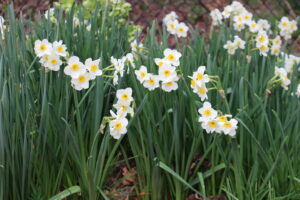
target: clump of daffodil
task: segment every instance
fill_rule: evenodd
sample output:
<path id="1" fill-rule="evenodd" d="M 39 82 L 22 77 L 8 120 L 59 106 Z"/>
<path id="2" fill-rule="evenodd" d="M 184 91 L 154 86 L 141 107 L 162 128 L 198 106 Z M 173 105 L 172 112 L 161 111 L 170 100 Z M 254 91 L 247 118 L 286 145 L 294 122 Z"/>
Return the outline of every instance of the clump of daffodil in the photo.
<path id="1" fill-rule="evenodd" d="M 167 27 L 167 31 L 171 34 L 176 35 L 178 37 L 187 37 L 188 29 L 189 29 L 185 23 L 181 22 L 178 21 L 178 17 L 176 13 L 173 11 L 172 11 L 164 17 L 163 22 L 166 27 Z"/>
<path id="2" fill-rule="evenodd" d="M 111 110 L 111 117 L 109 117 L 109 126 L 110 134 L 114 139 L 118 139 L 123 135 L 127 133 L 127 131 L 128 119 L 126 118 L 128 114 L 133 115 L 132 101 L 133 102 L 134 101 L 132 95 L 132 90 L 131 88 L 127 88 L 125 89 L 121 89 L 117 90 L 116 96 L 117 98 L 117 102 L 112 106 L 116 109 L 116 113 Z"/>
<path id="3" fill-rule="evenodd" d="M 154 61 L 157 65 L 158 67 L 158 75 L 152 74 L 153 73 L 148 73 L 147 68 L 146 66 L 141 66 L 140 69 L 135 71 L 137 78 L 144 87 L 150 90 L 153 90 L 161 86 L 162 90 L 169 92 L 176 90 L 177 90 L 179 77 L 177 73 L 176 68 L 180 65 L 180 61 L 181 53 L 176 50 L 169 49 L 165 49 L 164 52 L 164 58 L 155 58 Z"/>
<path id="4" fill-rule="evenodd" d="M 226 115 L 218 114 L 218 112 L 214 109 L 212 107 L 211 103 L 207 102 L 202 103 L 204 104 L 203 105 L 198 111 L 201 116 L 199 118 L 199 123 L 200 121 L 202 127 L 207 133 L 211 133 L 215 132 L 216 133 L 228 135 L 232 137 L 234 137 L 236 134 L 237 127 L 238 121 L 235 119 L 230 115 Z"/>

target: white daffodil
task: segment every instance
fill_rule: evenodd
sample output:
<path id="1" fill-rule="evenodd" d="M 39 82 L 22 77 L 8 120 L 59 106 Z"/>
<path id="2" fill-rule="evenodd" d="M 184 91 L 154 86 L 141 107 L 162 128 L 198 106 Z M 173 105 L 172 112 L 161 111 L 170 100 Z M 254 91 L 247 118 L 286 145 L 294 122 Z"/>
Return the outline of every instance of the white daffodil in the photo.
<path id="1" fill-rule="evenodd" d="M 243 49 L 245 48 L 245 41 L 238 37 L 239 36 L 234 36 L 234 43 L 233 41 L 234 45 L 236 45 L 238 48 Z"/>
<path id="2" fill-rule="evenodd" d="M 135 40 L 130 44 L 131 46 L 132 53 L 133 52 L 137 52 L 142 50 L 143 48 L 143 44 L 142 43 L 138 43 L 137 40 Z"/>
<path id="3" fill-rule="evenodd" d="M 182 55 L 181 54 L 181 53 L 176 50 L 173 50 L 168 48 L 166 49 L 165 49 L 163 53 L 164 53 L 165 58 L 169 64 L 170 64 L 177 67 L 177 65 L 178 67 L 180 63 L 179 60 Z"/>
<path id="4" fill-rule="evenodd" d="M 282 16 L 280 23 L 279 22 L 278 26 L 281 30 L 288 29 L 290 24 L 290 22 L 288 18 L 284 16 L 283 18 Z"/>
<path id="5" fill-rule="evenodd" d="M 96 76 L 101 76 L 103 72 L 102 71 L 99 67 L 100 59 L 94 60 L 91 59 L 91 58 L 87 58 L 89 59 L 86 59 L 85 64 L 86 69 L 89 71 L 90 75 L 90 77 L 92 80 L 96 78 Z"/>
<path id="6" fill-rule="evenodd" d="M 236 130 L 238 127 L 237 128 L 238 121 L 235 119 L 231 119 L 228 121 L 222 122 L 220 128 L 226 136 L 227 135 L 231 135 L 229 136 L 234 137 L 236 134 Z"/>
<path id="7" fill-rule="evenodd" d="M 264 19 L 259 19 L 257 23 L 259 28 L 259 30 L 269 31 L 271 27 L 268 21 Z"/>
<path id="8" fill-rule="evenodd" d="M 173 11 L 171 12 L 164 17 L 163 22 L 165 24 L 166 24 L 170 21 L 178 20 L 176 19 L 178 18 L 177 14 Z"/>
<path id="9" fill-rule="evenodd" d="M 164 66 L 168 64 L 167 60 L 164 58 L 155 58 L 154 61 L 157 66 L 160 67 Z"/>
<path id="10" fill-rule="evenodd" d="M 159 86 L 159 81 L 160 79 L 158 75 L 148 74 L 148 79 L 143 82 L 144 87 L 151 91 L 159 87 L 160 85 Z"/>
<path id="11" fill-rule="evenodd" d="M 212 25 L 215 26 L 216 26 L 222 23 L 222 21 L 223 17 L 221 12 L 217 9 L 215 9 L 211 11 L 210 14 L 210 15 L 212 19 Z"/>
<path id="12" fill-rule="evenodd" d="M 176 81 L 170 81 L 168 82 L 162 82 L 162 87 L 161 85 L 162 90 L 167 91 L 165 92 L 170 92 L 178 89 L 178 85 Z"/>
<path id="13" fill-rule="evenodd" d="M 258 24 L 254 21 L 250 21 L 252 22 L 248 22 L 250 23 L 248 24 L 250 32 L 255 33 L 259 31 L 259 27 Z"/>
<path id="14" fill-rule="evenodd" d="M 210 133 L 218 131 L 219 127 L 218 125 L 218 121 L 214 118 L 212 119 L 210 119 L 206 121 L 203 121 L 201 124 L 202 128 L 208 133 Z"/>
<path id="15" fill-rule="evenodd" d="M 49 69 L 54 71 L 58 71 L 59 70 L 61 65 L 62 65 L 62 61 L 60 59 L 59 55 L 58 55 L 54 53 L 53 53 L 49 55 L 44 55 L 43 58 L 47 57 L 44 63 L 44 66 Z"/>
<path id="16" fill-rule="evenodd" d="M 268 46 L 269 40 L 269 39 L 266 32 L 265 31 L 261 31 L 257 34 L 256 39 L 256 43 L 259 45 L 263 45 L 261 44 Z"/>
<path id="17" fill-rule="evenodd" d="M 56 54 L 60 56 L 65 57 L 67 56 L 67 51 L 66 51 L 67 49 L 66 44 L 65 46 L 61 40 L 59 41 L 55 41 L 53 44 L 53 50 Z"/>
<path id="18" fill-rule="evenodd" d="M 201 101 L 205 101 L 203 100 L 208 99 L 207 93 L 208 91 L 205 84 L 201 84 L 203 85 L 198 86 L 200 85 L 196 85 L 196 86 L 193 91 L 194 91 L 194 93 L 198 94 L 198 95 L 201 99 Z"/>
<path id="19" fill-rule="evenodd" d="M 117 101 L 117 103 L 112 106 L 117 110 L 117 115 L 123 116 L 126 117 L 128 113 L 131 114 L 133 114 L 133 108 L 130 107 L 130 102 L 124 101 Z"/>
<path id="20" fill-rule="evenodd" d="M 278 56 L 280 53 L 280 46 L 273 45 L 271 48 L 271 55 L 273 55 Z"/>
<path id="21" fill-rule="evenodd" d="M 176 20 L 172 20 L 174 21 L 168 21 L 166 25 L 167 27 L 167 31 L 171 33 L 172 34 L 176 34 L 176 32 L 179 22 Z"/>
<path id="22" fill-rule="evenodd" d="M 91 31 L 91 24 L 88 24 L 86 27 L 87 32 L 88 31 Z"/>
<path id="23" fill-rule="evenodd" d="M 200 86 L 204 84 L 209 82 L 209 78 L 207 74 L 204 73 L 206 69 L 206 67 L 204 66 L 199 66 L 197 70 L 198 71 L 193 72 L 192 80 L 195 80 L 196 81 L 196 85 Z"/>
<path id="24" fill-rule="evenodd" d="M 119 101 L 128 102 L 129 102 L 133 101 L 132 94 L 132 90 L 131 88 L 127 88 L 125 89 L 121 89 L 117 90 L 117 94 L 116 95 Z"/>
<path id="25" fill-rule="evenodd" d="M 127 61 L 124 62 L 127 64 L 129 64 L 133 67 L 131 68 L 135 68 L 134 57 L 135 56 L 131 53 L 127 53 L 125 57 L 123 58 Z"/>
<path id="26" fill-rule="evenodd" d="M 35 48 L 34 46 L 35 53 L 38 57 L 42 57 L 42 56 L 51 54 L 52 50 L 52 44 L 47 41 L 49 40 L 45 39 L 41 41 L 40 40 L 36 40 L 35 43 Z"/>
<path id="27" fill-rule="evenodd" d="M 74 79 L 77 79 L 80 75 L 85 73 L 86 71 L 86 69 L 83 63 L 81 62 L 80 61 L 78 57 L 76 56 L 72 56 L 68 61 L 68 65 L 64 68 L 64 72 L 65 74 L 70 76 Z"/>
<path id="28" fill-rule="evenodd" d="M 231 14 L 232 10 L 232 9 L 231 5 L 227 5 L 224 9 L 222 13 L 222 14 L 224 18 L 225 19 L 229 18 Z"/>
<path id="29" fill-rule="evenodd" d="M 159 70 L 159 77 L 161 81 L 165 82 L 169 82 L 174 80 L 177 76 L 176 70 L 175 67 L 169 66 L 171 65 L 165 65 L 167 66 L 160 67 Z"/>
<path id="30" fill-rule="evenodd" d="M 240 22 L 236 22 L 235 24 L 234 22 L 234 28 L 235 30 L 240 32 L 241 31 L 245 28 L 245 25 L 244 24 Z"/>
<path id="31" fill-rule="evenodd" d="M 116 70 L 113 75 L 113 85 L 117 85 L 119 80 L 118 72 Z"/>
<path id="32" fill-rule="evenodd" d="M 88 72 L 84 72 L 86 73 L 81 74 L 76 78 L 72 78 L 71 83 L 74 89 L 79 90 L 79 91 L 83 89 L 88 89 L 89 87 L 90 74 Z"/>
<path id="33" fill-rule="evenodd" d="M 199 118 L 199 122 L 206 122 L 210 120 L 211 119 L 215 119 L 217 116 L 217 111 L 213 109 L 210 103 L 208 102 L 204 102 L 203 105 L 203 107 L 198 110 L 199 114 L 201 114 L 201 117 Z"/>
<path id="34" fill-rule="evenodd" d="M 280 36 L 277 35 L 272 41 L 272 45 L 275 46 L 279 46 L 280 47 L 282 43 Z"/>
<path id="35" fill-rule="evenodd" d="M 185 23 L 182 22 L 178 24 L 176 30 L 176 35 L 179 37 L 187 37 L 187 33 L 189 28 L 187 27 Z"/>
<path id="36" fill-rule="evenodd" d="M 298 84 L 296 93 L 295 93 L 298 98 L 300 97 L 300 84 Z"/>
<path id="37" fill-rule="evenodd" d="M 243 19 L 243 23 L 248 25 L 252 20 L 253 15 L 251 15 L 253 14 L 247 11 L 246 11 L 241 14 L 241 15 Z"/>
<path id="38" fill-rule="evenodd" d="M 117 73 L 119 73 L 121 77 L 123 77 L 125 68 L 125 60 L 123 59 L 117 59 L 112 56 L 111 58 L 111 62 L 113 65 Z"/>
<path id="39" fill-rule="evenodd" d="M 228 54 L 232 55 L 236 53 L 235 52 L 237 49 L 237 47 L 235 43 L 231 41 L 227 41 L 225 45 L 224 46 L 224 47 L 226 50 L 227 48 Z"/>
<path id="40" fill-rule="evenodd" d="M 139 83 L 143 83 L 146 79 L 147 81 L 149 77 L 148 71 L 147 73 L 147 68 L 145 66 L 141 66 L 139 70 L 135 70 L 135 75 L 136 73 L 137 79 L 141 82 Z"/>
<path id="41" fill-rule="evenodd" d="M 257 43 L 256 46 L 259 50 L 260 54 L 260 55 L 267 56 L 268 50 L 269 52 L 269 48 L 267 44 L 261 44 Z"/>
<path id="42" fill-rule="evenodd" d="M 127 129 L 128 121 L 125 117 L 120 117 L 120 116 L 115 119 L 110 121 L 109 123 L 110 131 L 110 135 L 115 139 L 120 139 L 121 135 L 123 135 L 127 133 Z"/>

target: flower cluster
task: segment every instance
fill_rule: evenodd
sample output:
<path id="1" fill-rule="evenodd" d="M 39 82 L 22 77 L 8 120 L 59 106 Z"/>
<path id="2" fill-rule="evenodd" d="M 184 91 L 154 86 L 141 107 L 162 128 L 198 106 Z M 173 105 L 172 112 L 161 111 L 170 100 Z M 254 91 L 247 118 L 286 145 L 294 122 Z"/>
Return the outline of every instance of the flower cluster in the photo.
<path id="1" fill-rule="evenodd" d="M 286 90 L 288 89 L 288 84 L 289 86 L 291 82 L 289 78 L 288 77 L 288 73 L 285 68 L 281 68 L 275 67 L 275 76 L 279 78 L 279 81 L 282 87 Z"/>
<path id="2" fill-rule="evenodd" d="M 211 133 L 215 132 L 220 134 L 223 133 L 230 136 L 234 137 L 236 134 L 237 127 L 238 121 L 235 119 L 230 115 L 218 115 L 218 112 L 212 108 L 211 104 L 208 102 L 204 102 L 203 107 L 198 110 L 199 114 L 201 115 L 199 118 L 199 123 L 200 121 L 202 127 L 207 133 Z M 231 118 L 230 120 L 227 118 Z"/>
<path id="3" fill-rule="evenodd" d="M 89 88 L 89 82 L 90 80 L 94 80 L 97 76 L 101 76 L 103 71 L 99 69 L 99 67 L 100 59 L 94 60 L 90 58 L 87 59 L 84 64 L 83 64 L 77 56 L 73 56 L 68 60 L 67 64 L 68 64 L 64 69 L 64 73 L 72 78 L 71 82 L 74 89 L 79 90 L 85 89 Z"/>
<path id="4" fill-rule="evenodd" d="M 62 63 L 61 57 L 66 57 L 67 55 L 66 46 L 61 42 L 63 41 L 56 41 L 52 44 L 46 39 L 42 40 L 37 40 L 35 41 L 35 45 L 34 47 L 35 53 L 40 59 L 40 63 L 48 70 L 58 71 L 63 62 Z"/>
<path id="5" fill-rule="evenodd" d="M 133 101 L 132 93 L 132 89 L 131 88 L 127 88 L 125 89 L 121 89 L 117 90 L 117 95 L 116 93 L 117 99 L 117 103 L 112 106 L 117 110 L 117 111 L 116 115 L 112 110 L 110 111 L 113 119 L 109 121 L 110 134 L 113 138 L 118 139 L 123 135 L 127 133 L 127 129 L 128 121 L 126 117 L 128 113 L 129 114 L 133 115 L 133 109 L 131 105 Z"/>
<path id="6" fill-rule="evenodd" d="M 135 67 L 133 55 L 132 53 L 129 53 L 119 59 L 113 57 L 112 55 L 111 60 L 111 61 L 113 68 L 114 72 L 113 77 L 113 83 L 115 86 L 118 82 L 120 77 L 123 77 L 126 69 L 125 66 L 128 65 L 132 66 L 134 69 Z"/>
<path id="7" fill-rule="evenodd" d="M 223 22 L 222 21 L 228 18 L 233 22 L 233 26 L 235 30 L 239 32 L 247 28 L 251 33 L 255 33 L 255 45 L 259 52 L 263 56 L 267 56 L 269 51 L 271 55 L 279 56 L 281 47 L 281 36 L 286 40 L 290 39 L 292 34 L 297 30 L 297 22 L 294 20 L 290 20 L 286 17 L 282 18 L 278 26 L 280 30 L 280 33 L 272 33 L 271 26 L 268 21 L 264 19 L 260 19 L 256 22 L 253 18 L 253 14 L 246 9 L 240 2 L 234 1 L 230 5 L 226 6 L 222 12 L 217 9 L 211 11 L 210 15 L 212 19 L 212 23 L 214 26 L 219 25 Z M 227 41 L 224 47 L 227 49 L 229 54 L 234 54 L 236 49 L 236 45 L 231 41 Z M 272 34 L 275 38 L 272 40 L 270 40 Z M 251 44 L 252 40 L 249 40 Z"/>
<path id="8" fill-rule="evenodd" d="M 256 37 L 256 46 L 259 50 L 261 55 L 266 56 L 267 56 L 267 54 L 269 50 L 268 43 L 269 45 L 269 40 L 268 36 L 266 32 L 262 30 L 262 31 L 259 32 Z"/>
<path id="9" fill-rule="evenodd" d="M 293 70 L 295 65 L 296 65 L 300 63 L 300 57 L 299 57 L 292 55 L 284 55 L 283 53 L 284 57 L 284 67 L 288 73 L 292 73 Z"/>
<path id="10" fill-rule="evenodd" d="M 234 41 L 227 41 L 225 45 L 224 46 L 225 49 L 227 49 L 228 53 L 232 55 L 236 53 L 235 52 L 238 48 L 243 49 L 245 48 L 245 41 L 238 37 L 239 36 L 234 36 Z"/>
<path id="11" fill-rule="evenodd" d="M 188 28 L 185 23 L 181 22 L 178 22 L 178 18 L 177 14 L 173 11 L 172 12 L 165 16 L 163 20 L 163 23 L 166 25 L 167 29 L 168 32 L 179 37 L 187 37 Z"/>
<path id="12" fill-rule="evenodd" d="M 198 71 L 193 72 L 193 75 L 190 77 L 188 78 L 191 78 L 191 88 L 192 88 L 194 93 L 198 94 L 198 95 L 201 99 L 201 101 L 203 101 L 208 98 L 207 94 L 208 90 L 205 84 L 209 82 L 209 78 L 207 74 L 204 74 L 206 67 L 204 66 L 199 66 L 197 70 Z"/>
<path id="13" fill-rule="evenodd" d="M 163 53 L 165 57 L 163 58 L 155 58 L 154 60 L 158 67 L 159 67 L 158 74 L 159 75 L 155 75 L 151 73 L 148 73 L 147 69 L 145 66 L 141 66 L 140 69 L 135 71 L 137 78 L 144 87 L 150 90 L 154 90 L 156 88 L 160 87 L 160 81 L 161 83 L 161 87 L 163 91 L 169 92 L 175 90 L 177 90 L 178 86 L 177 82 L 179 79 L 179 77 L 176 71 L 176 67 L 180 66 L 180 62 L 179 60 L 182 54 L 177 51 L 178 50 L 165 49 Z"/>
<path id="14" fill-rule="evenodd" d="M 292 35 L 297 29 L 297 22 L 294 20 L 290 20 L 286 17 L 282 17 L 280 22 L 278 26 L 280 30 L 280 35 L 286 39 L 284 40 L 286 40 L 290 39 Z"/>
<path id="15" fill-rule="evenodd" d="M 36 40 L 34 49 L 36 54 L 40 59 L 40 63 L 48 70 L 59 71 L 60 67 L 63 63 L 62 58 L 67 59 L 67 65 L 64 69 L 64 73 L 72 78 L 71 83 L 72 87 L 77 90 L 80 90 L 89 88 L 89 81 L 94 79 L 98 76 L 102 76 L 102 71 L 99 67 L 100 59 L 94 60 L 90 58 L 86 59 L 84 65 L 77 56 L 73 56 L 68 59 L 67 58 L 68 55 L 67 48 L 62 41 L 56 41 L 51 43 L 46 39 L 43 40 Z"/>

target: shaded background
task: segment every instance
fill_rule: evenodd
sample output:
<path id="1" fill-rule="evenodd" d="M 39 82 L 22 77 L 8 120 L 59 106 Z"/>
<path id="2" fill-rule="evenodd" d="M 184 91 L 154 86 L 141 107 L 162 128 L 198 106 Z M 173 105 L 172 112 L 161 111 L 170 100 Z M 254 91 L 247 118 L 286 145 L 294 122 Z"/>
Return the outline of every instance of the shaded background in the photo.
<path id="1" fill-rule="evenodd" d="M 153 19 L 157 19 L 160 21 L 165 15 L 171 11 L 176 11 L 182 21 L 186 21 L 190 24 L 195 25 L 201 30 L 206 30 L 210 25 L 210 20 L 208 14 L 210 11 L 216 8 L 221 9 L 232 2 L 231 0 L 126 0 L 133 6 L 130 15 L 130 19 L 136 23 L 145 27 L 149 25 Z M 240 0 L 246 7 L 250 11 L 256 16 L 267 19 L 274 18 L 278 19 L 285 14 L 291 18 L 296 18 L 299 13 L 300 15 L 300 0 Z M 17 16 L 23 15 L 23 17 L 28 18 L 38 12 L 43 12 L 53 6 L 51 5 L 58 0 L 0 0 L 0 14 L 3 16 L 6 11 L 9 4 L 13 1 L 15 8 L 15 12 Z M 75 1 L 80 2 L 80 0 Z"/>

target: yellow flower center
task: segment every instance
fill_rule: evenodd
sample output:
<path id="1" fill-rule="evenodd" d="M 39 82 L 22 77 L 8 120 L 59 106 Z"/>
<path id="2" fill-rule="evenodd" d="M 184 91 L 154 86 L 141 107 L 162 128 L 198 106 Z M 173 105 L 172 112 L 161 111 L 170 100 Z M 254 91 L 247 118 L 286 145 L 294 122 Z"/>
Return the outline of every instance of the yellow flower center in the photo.
<path id="1" fill-rule="evenodd" d="M 95 64 L 93 65 L 91 65 L 90 69 L 92 72 L 96 72 L 98 68 Z"/>
<path id="2" fill-rule="evenodd" d="M 45 44 L 41 44 L 40 46 L 40 50 L 43 51 L 45 51 L 47 48 Z"/>
<path id="3" fill-rule="evenodd" d="M 278 50 L 277 48 L 273 50 L 274 54 L 280 53 L 279 52 L 279 48 Z"/>
<path id="4" fill-rule="evenodd" d="M 275 44 L 279 45 L 278 44 L 281 42 L 279 40 L 275 40 Z"/>
<path id="5" fill-rule="evenodd" d="M 207 117 L 209 117 L 211 114 L 211 110 L 210 109 L 206 109 L 205 111 L 204 109 L 203 115 Z"/>
<path id="6" fill-rule="evenodd" d="M 175 25 L 174 24 L 170 24 L 169 28 L 170 26 L 170 29 L 174 29 L 175 27 Z"/>
<path id="7" fill-rule="evenodd" d="M 283 22 L 282 25 L 284 27 L 288 26 L 287 25 L 287 22 Z"/>
<path id="8" fill-rule="evenodd" d="M 216 127 L 217 123 L 215 121 L 211 121 L 207 124 L 211 127 Z"/>
<path id="9" fill-rule="evenodd" d="M 184 31 L 184 29 L 182 28 L 178 28 L 178 32 L 181 33 L 185 32 Z"/>
<path id="10" fill-rule="evenodd" d="M 191 86 L 195 87 L 194 86 L 196 85 L 196 81 L 195 80 L 191 80 Z"/>
<path id="11" fill-rule="evenodd" d="M 227 117 L 225 116 L 220 116 L 219 119 L 220 122 L 226 122 L 227 121 Z"/>
<path id="12" fill-rule="evenodd" d="M 57 60 L 55 59 L 51 59 L 50 63 L 53 65 L 56 65 L 57 64 Z"/>
<path id="13" fill-rule="evenodd" d="M 120 130 L 122 127 L 122 123 L 121 122 L 117 122 L 117 124 L 116 122 L 114 127 L 116 130 Z"/>
<path id="14" fill-rule="evenodd" d="M 171 72 L 170 70 L 166 70 L 165 69 L 164 74 L 166 77 L 170 76 Z"/>
<path id="15" fill-rule="evenodd" d="M 260 51 L 265 51 L 266 50 L 266 46 L 264 45 L 263 45 L 259 47 Z"/>
<path id="16" fill-rule="evenodd" d="M 50 58 L 49 57 L 48 55 L 45 55 L 44 58 L 46 61 Z"/>
<path id="17" fill-rule="evenodd" d="M 168 86 L 172 86 L 173 84 L 173 82 L 169 82 L 165 84 Z"/>
<path id="18" fill-rule="evenodd" d="M 291 29 L 294 29 L 295 27 L 294 23 L 293 25 L 292 23 L 290 26 Z"/>
<path id="19" fill-rule="evenodd" d="M 258 39 L 259 41 L 259 42 L 263 43 L 265 40 L 266 39 L 265 36 L 261 35 L 261 37 L 260 35 Z"/>
<path id="20" fill-rule="evenodd" d="M 129 96 L 125 93 L 121 95 L 121 99 L 125 101 L 129 99 Z"/>
<path id="21" fill-rule="evenodd" d="M 197 73 L 197 80 L 201 80 L 203 78 L 203 74 L 201 73 Z"/>
<path id="22" fill-rule="evenodd" d="M 244 18 L 246 20 L 248 20 L 250 17 L 247 15 L 245 15 Z"/>
<path id="23" fill-rule="evenodd" d="M 146 75 L 146 73 L 145 72 L 141 72 L 140 75 L 143 79 Z"/>
<path id="24" fill-rule="evenodd" d="M 163 61 L 159 61 L 158 64 L 159 67 L 163 66 Z"/>
<path id="25" fill-rule="evenodd" d="M 122 111 L 126 111 L 127 110 L 127 106 L 126 105 L 122 105 L 121 107 Z"/>
<path id="26" fill-rule="evenodd" d="M 251 25 L 252 28 L 255 28 L 256 26 L 255 22 L 254 24 L 253 22 Z"/>
<path id="27" fill-rule="evenodd" d="M 201 94 L 205 94 L 206 92 L 205 88 L 201 87 L 199 89 L 199 93 Z"/>
<path id="28" fill-rule="evenodd" d="M 151 79 L 147 82 L 151 85 L 154 85 L 155 83 L 156 82 L 152 79 Z"/>
<path id="29" fill-rule="evenodd" d="M 58 46 L 57 49 L 58 52 L 62 53 L 63 51 L 63 47 L 62 46 Z"/>
<path id="30" fill-rule="evenodd" d="M 230 122 L 225 122 L 223 126 L 227 128 L 228 128 L 232 126 Z"/>
<path id="31" fill-rule="evenodd" d="M 243 24 L 238 24 L 237 27 L 239 28 L 243 28 Z"/>
<path id="32" fill-rule="evenodd" d="M 174 61 L 175 60 L 175 56 L 173 54 L 169 54 L 167 58 L 168 58 L 169 61 Z"/>
<path id="33" fill-rule="evenodd" d="M 73 71 L 77 71 L 79 69 L 79 65 L 77 64 L 73 64 L 72 66 L 71 64 L 71 68 Z"/>
<path id="34" fill-rule="evenodd" d="M 85 82 L 86 81 L 86 77 L 83 75 L 82 75 L 78 77 L 78 81 L 81 83 Z"/>

